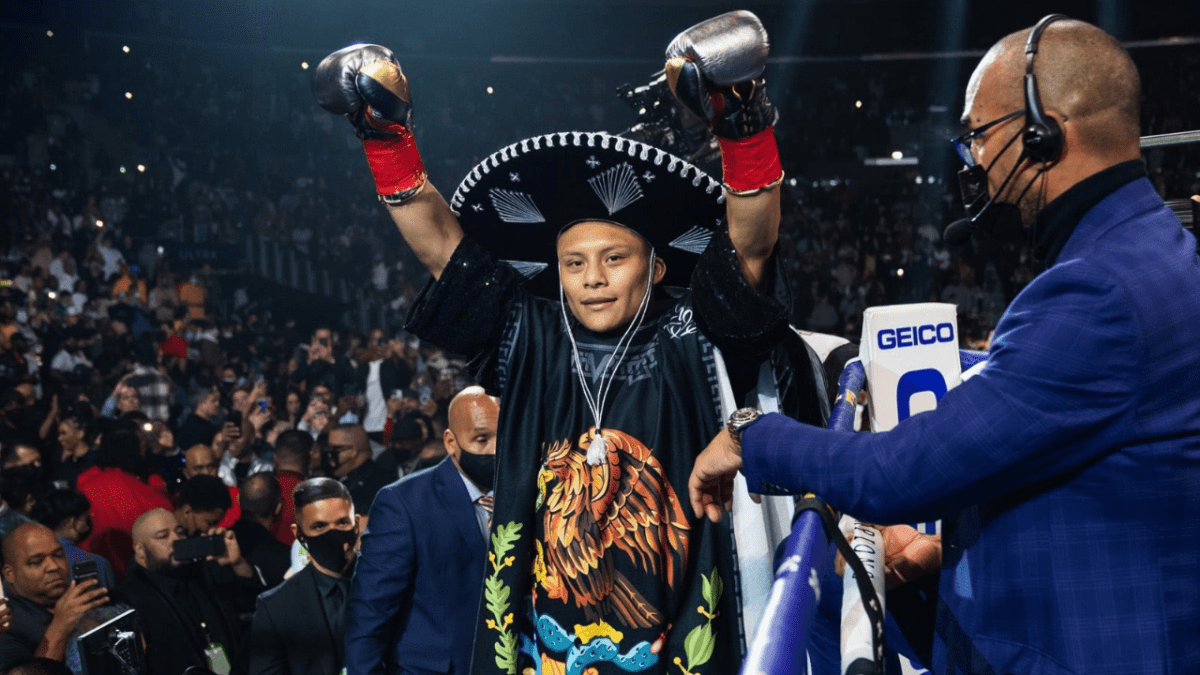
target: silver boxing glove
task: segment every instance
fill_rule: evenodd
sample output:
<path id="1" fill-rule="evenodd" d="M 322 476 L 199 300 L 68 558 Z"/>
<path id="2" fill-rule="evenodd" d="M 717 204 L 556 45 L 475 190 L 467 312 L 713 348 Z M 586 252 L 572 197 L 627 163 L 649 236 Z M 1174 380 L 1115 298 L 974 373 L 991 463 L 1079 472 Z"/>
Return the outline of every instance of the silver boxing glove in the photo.
<path id="1" fill-rule="evenodd" d="M 768 36 L 759 19 L 750 11 L 740 10 L 720 15 L 695 25 L 676 36 L 667 48 L 665 69 L 668 85 L 682 105 L 708 121 L 713 132 L 717 137 L 735 139 L 751 136 L 775 124 L 777 111 L 767 98 L 763 76 L 769 49 Z"/>

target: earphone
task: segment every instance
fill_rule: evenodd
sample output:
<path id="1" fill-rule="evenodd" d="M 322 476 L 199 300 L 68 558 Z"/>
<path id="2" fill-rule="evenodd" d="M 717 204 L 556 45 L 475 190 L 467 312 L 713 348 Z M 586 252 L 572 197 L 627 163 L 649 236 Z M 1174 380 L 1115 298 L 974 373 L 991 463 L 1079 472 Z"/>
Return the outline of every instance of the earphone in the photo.
<path id="1" fill-rule="evenodd" d="M 1058 121 L 1046 114 L 1041 102 L 1034 70 L 1034 61 L 1042 34 L 1048 25 L 1056 21 L 1068 19 L 1064 14 L 1050 14 L 1041 19 L 1031 30 L 1025 49 L 1026 61 L 1026 73 L 1024 79 L 1024 92 L 1026 116 L 1022 140 L 1025 156 L 1036 163 L 1053 163 L 1060 158 L 1064 144 L 1063 133 Z"/>

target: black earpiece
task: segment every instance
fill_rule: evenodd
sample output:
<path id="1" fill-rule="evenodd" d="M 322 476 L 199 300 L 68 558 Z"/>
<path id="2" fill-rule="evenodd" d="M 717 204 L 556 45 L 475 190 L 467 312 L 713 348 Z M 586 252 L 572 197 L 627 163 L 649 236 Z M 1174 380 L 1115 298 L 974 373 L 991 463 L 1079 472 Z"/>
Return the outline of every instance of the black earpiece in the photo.
<path id="1" fill-rule="evenodd" d="M 1041 102 L 1034 70 L 1034 61 L 1042 34 L 1048 25 L 1055 21 L 1067 19 L 1063 14 L 1051 14 L 1040 20 L 1031 31 L 1025 50 L 1026 58 L 1026 73 L 1024 79 L 1024 92 L 1026 116 L 1022 140 L 1026 157 L 1038 163 L 1052 163 L 1058 160 L 1061 155 L 1064 142 L 1062 130 L 1057 120 L 1046 114 Z"/>

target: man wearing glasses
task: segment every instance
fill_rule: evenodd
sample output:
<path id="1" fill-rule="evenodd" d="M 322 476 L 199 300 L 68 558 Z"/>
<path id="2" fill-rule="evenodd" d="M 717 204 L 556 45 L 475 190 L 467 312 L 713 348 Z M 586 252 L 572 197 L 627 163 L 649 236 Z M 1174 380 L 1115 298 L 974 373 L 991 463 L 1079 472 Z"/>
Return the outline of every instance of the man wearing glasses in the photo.
<path id="1" fill-rule="evenodd" d="M 907 635 L 924 660 L 938 673 L 1133 673 L 1200 672 L 1200 459 L 1200 348 L 1200 265 L 1195 238 L 1181 227 L 1148 181 L 1139 154 L 1139 76 L 1127 53 L 1112 37 L 1086 23 L 1050 16 L 1033 29 L 1008 35 L 987 53 L 969 81 L 963 120 L 969 130 L 954 143 L 967 166 L 961 176 L 969 215 L 965 233 L 1025 231 L 1045 270 L 1016 297 L 998 324 L 987 364 L 980 374 L 947 393 L 935 410 L 911 417 L 884 434 L 838 433 L 806 426 L 774 413 L 721 432 L 698 458 L 688 487 L 694 511 L 720 519 L 719 485 L 740 467 L 753 493 L 815 492 L 835 507 L 864 520 L 886 524 L 944 519 L 941 538 L 927 538 L 901 527 L 887 528 L 889 587 L 908 582 L 930 600 L 929 620 Z"/>

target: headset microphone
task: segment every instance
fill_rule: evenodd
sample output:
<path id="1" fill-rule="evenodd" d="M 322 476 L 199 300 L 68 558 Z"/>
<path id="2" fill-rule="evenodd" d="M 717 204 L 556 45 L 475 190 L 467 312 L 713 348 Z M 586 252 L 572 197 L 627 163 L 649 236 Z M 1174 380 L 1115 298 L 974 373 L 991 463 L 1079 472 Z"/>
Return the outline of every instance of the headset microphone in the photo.
<path id="1" fill-rule="evenodd" d="M 967 243 L 970 239 L 975 228 L 975 224 L 974 219 L 964 218 L 953 222 L 948 225 L 943 232 L 943 236 L 945 243 L 949 246 L 960 246 Z"/>
<path id="2" fill-rule="evenodd" d="M 1025 102 L 1025 125 L 1021 133 L 1022 153 L 997 192 L 1001 193 L 1026 159 L 1043 165 L 1038 175 L 1045 171 L 1047 165 L 1057 162 L 1063 152 L 1064 140 L 1062 130 L 1056 119 L 1047 115 L 1040 99 L 1034 65 L 1042 34 L 1050 23 L 1069 18 L 1060 14 L 1051 14 L 1040 20 L 1031 30 L 1025 47 L 1026 71 L 1022 85 Z M 943 238 L 948 246 L 964 245 L 979 228 L 981 236 L 989 234 L 997 217 L 994 207 L 999 202 L 987 195 L 986 171 L 977 164 L 960 171 L 959 179 L 965 205 L 970 217 L 952 222 L 944 229 Z M 1000 211 L 1016 210 L 1015 204 L 1001 203 Z M 1032 180 L 1017 199 L 1017 202 L 1032 185 Z M 981 199 L 987 199 L 977 211 L 975 210 Z"/>

